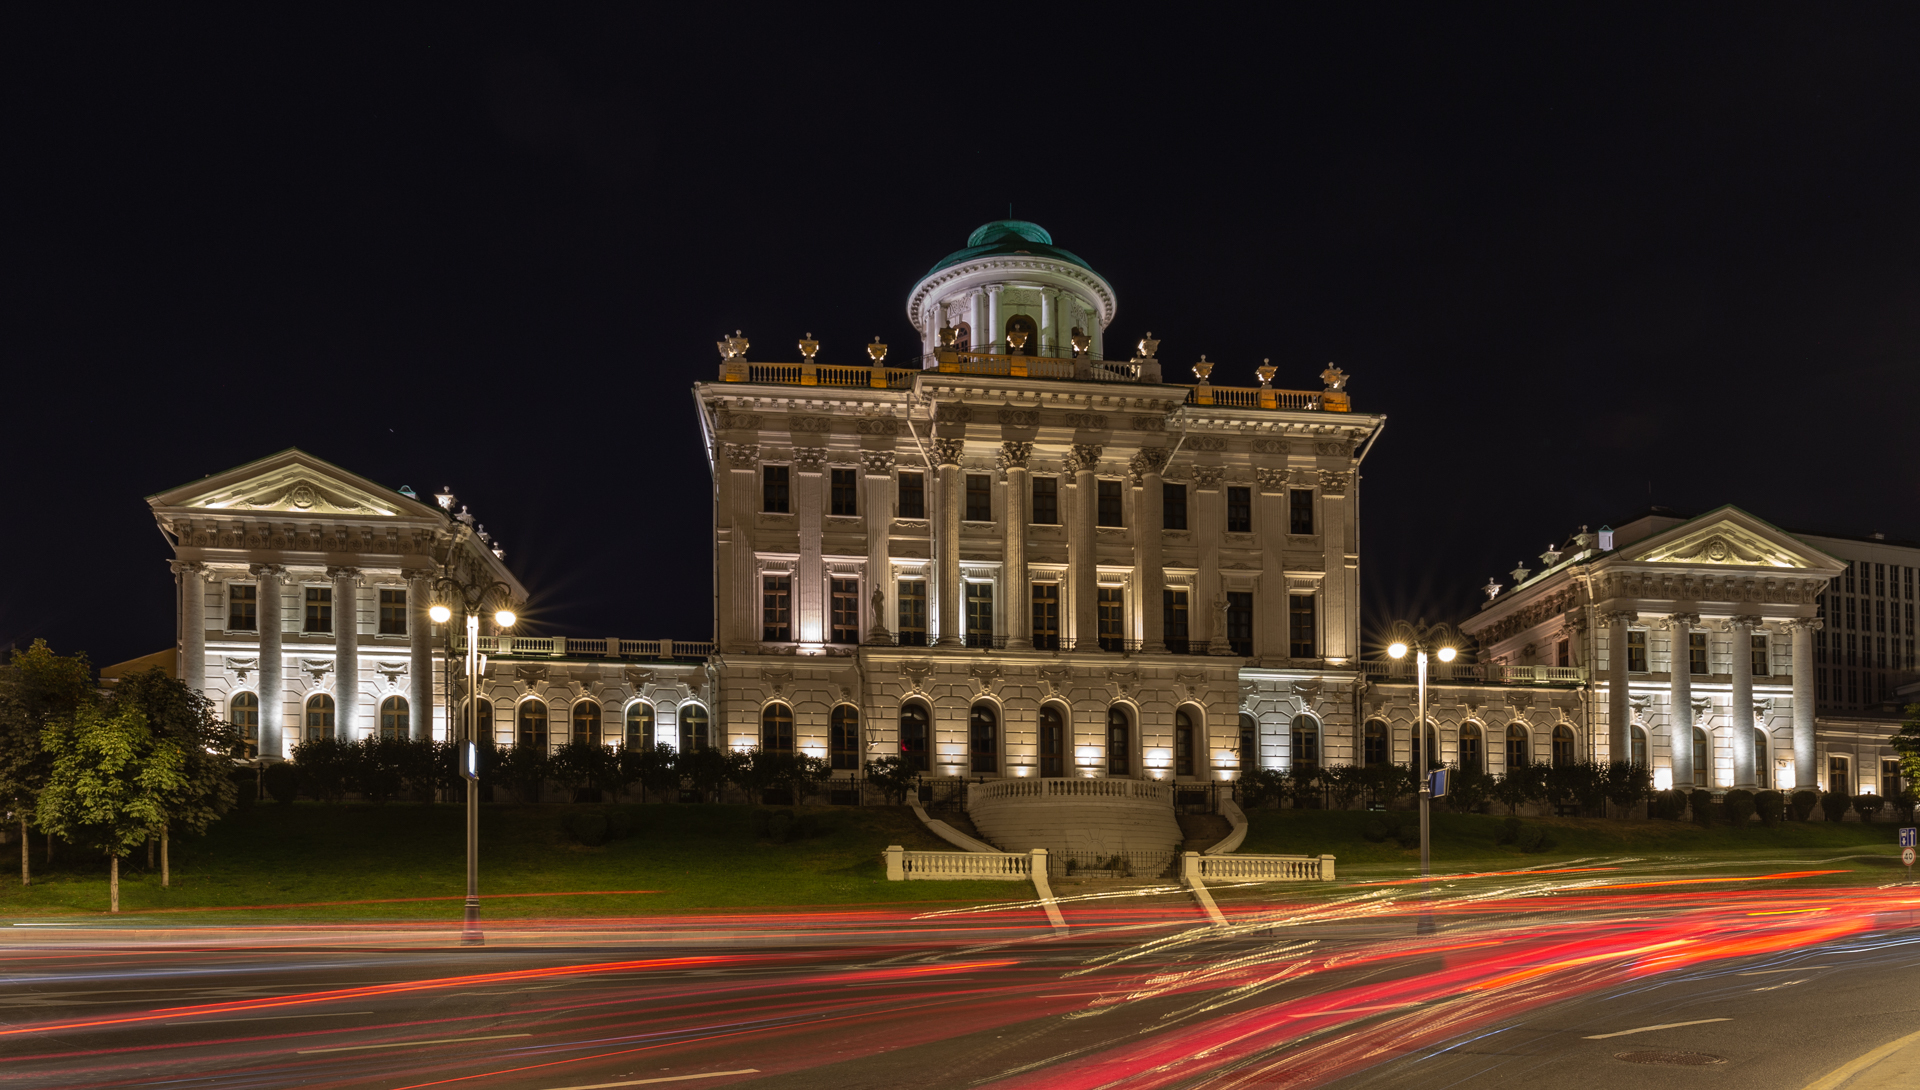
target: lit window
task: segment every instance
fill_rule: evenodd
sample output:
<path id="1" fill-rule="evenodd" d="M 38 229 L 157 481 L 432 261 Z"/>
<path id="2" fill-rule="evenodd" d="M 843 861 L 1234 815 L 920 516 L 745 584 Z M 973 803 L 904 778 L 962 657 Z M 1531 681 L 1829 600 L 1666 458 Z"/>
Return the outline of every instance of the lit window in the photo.
<path id="1" fill-rule="evenodd" d="M 643 702 L 636 702 L 628 707 L 626 714 L 625 747 L 643 749 L 651 749 L 655 743 L 655 716 L 652 706 Z"/>
<path id="2" fill-rule="evenodd" d="M 320 694 L 310 698 L 306 704 L 305 740 L 310 742 L 333 737 L 335 726 L 335 703 L 331 696 Z"/>
<path id="3" fill-rule="evenodd" d="M 305 611 L 303 631 L 310 633 L 328 633 L 333 631 L 332 616 L 332 589 L 325 587 L 306 587 L 305 592 Z"/>
<path id="4" fill-rule="evenodd" d="M 852 469 L 831 469 L 830 474 L 830 514 L 837 516 L 854 516 L 858 514 L 857 495 L 857 480 L 856 471 Z"/>
<path id="5" fill-rule="evenodd" d="M 1097 602 L 1098 645 L 1104 651 L 1120 651 L 1124 649 L 1124 588 L 1098 588 Z"/>
<path id="6" fill-rule="evenodd" d="M 410 729 L 410 711 L 408 703 L 404 698 L 397 696 L 387 697 L 381 704 L 379 713 L 380 733 L 381 738 L 391 740 L 403 740 L 409 737 Z"/>
<path id="7" fill-rule="evenodd" d="M 845 704 L 837 706 L 832 710 L 830 724 L 830 753 L 831 767 L 836 770 L 859 770 L 860 764 L 859 715 L 857 709 Z"/>
<path id="8" fill-rule="evenodd" d="M 965 592 L 966 625 L 965 640 L 967 646 L 978 648 L 991 647 L 993 642 L 993 584 L 984 582 L 969 582 L 964 584 Z"/>
<path id="9" fill-rule="evenodd" d="M 679 708 L 679 724 L 680 752 L 687 753 L 708 748 L 709 742 L 708 732 L 709 724 L 709 717 L 705 707 L 695 704 L 688 704 Z"/>
<path id="10" fill-rule="evenodd" d="M 379 592 L 379 633 L 383 635 L 406 635 L 408 631 L 407 603 L 408 595 L 406 589 L 382 588 Z"/>
<path id="11" fill-rule="evenodd" d="M 257 586 L 252 584 L 229 584 L 229 606 L 228 631 L 257 631 Z"/>
<path id="12" fill-rule="evenodd" d="M 792 709 L 783 703 L 772 703 L 763 710 L 762 721 L 761 746 L 764 751 L 779 753 L 791 753 L 794 749 L 794 722 Z"/>
<path id="13" fill-rule="evenodd" d="M 830 642 L 841 644 L 853 644 L 859 641 L 859 580 L 852 578 L 835 578 L 830 581 L 831 601 L 831 617 Z"/>
<path id="14" fill-rule="evenodd" d="M 791 578 L 787 576 L 764 576 L 763 581 L 763 640 L 773 642 L 784 642 L 791 640 Z"/>
<path id="15" fill-rule="evenodd" d="M 1648 672 L 1647 645 L 1647 633 L 1643 631 L 1628 631 L 1627 636 L 1627 668 L 1629 672 L 1640 673 Z M 1564 649 L 1567 642 L 1563 640 L 1561 644 Z M 1562 661 L 1561 665 L 1571 665 Z"/>
<path id="16" fill-rule="evenodd" d="M 572 707 L 572 733 L 569 741 L 597 746 L 602 745 L 602 712 L 598 704 L 591 701 L 581 701 Z"/>
<path id="17" fill-rule="evenodd" d="M 927 616 L 926 581 L 922 579 L 904 579 L 897 582 L 897 639 L 900 646 L 925 646 L 927 642 Z"/>
<path id="18" fill-rule="evenodd" d="M 1059 585 L 1055 583 L 1036 583 L 1031 586 L 1032 641 L 1035 648 L 1041 650 L 1059 650 Z"/>

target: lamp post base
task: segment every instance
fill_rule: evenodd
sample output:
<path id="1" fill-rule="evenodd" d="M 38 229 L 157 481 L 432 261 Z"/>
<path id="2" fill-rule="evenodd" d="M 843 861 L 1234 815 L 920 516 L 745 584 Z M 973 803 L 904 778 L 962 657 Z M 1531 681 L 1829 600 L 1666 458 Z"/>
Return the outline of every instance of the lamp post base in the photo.
<path id="1" fill-rule="evenodd" d="M 479 906 L 477 898 L 470 897 L 465 903 L 463 927 L 460 944 L 464 946 L 481 946 L 485 944 L 479 921 Z"/>

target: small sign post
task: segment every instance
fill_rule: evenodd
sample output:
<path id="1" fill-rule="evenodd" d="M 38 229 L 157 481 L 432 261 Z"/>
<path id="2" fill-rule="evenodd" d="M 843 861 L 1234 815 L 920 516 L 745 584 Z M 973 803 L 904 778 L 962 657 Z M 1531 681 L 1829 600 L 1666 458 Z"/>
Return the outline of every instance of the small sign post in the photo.
<path id="1" fill-rule="evenodd" d="M 1899 842 L 1902 849 L 1901 858 L 1909 873 L 1909 883 L 1913 878 L 1912 869 L 1916 859 L 1916 845 L 1920 845 L 1920 827 L 1904 827 L 1899 830 Z"/>
<path id="2" fill-rule="evenodd" d="M 1430 790 L 1430 795 L 1434 798 L 1444 797 L 1447 793 L 1448 787 L 1448 769 L 1438 769 L 1429 772 Z"/>
<path id="3" fill-rule="evenodd" d="M 479 778 L 477 744 L 469 740 L 462 746 L 461 772 L 464 777 L 471 781 L 477 782 Z"/>

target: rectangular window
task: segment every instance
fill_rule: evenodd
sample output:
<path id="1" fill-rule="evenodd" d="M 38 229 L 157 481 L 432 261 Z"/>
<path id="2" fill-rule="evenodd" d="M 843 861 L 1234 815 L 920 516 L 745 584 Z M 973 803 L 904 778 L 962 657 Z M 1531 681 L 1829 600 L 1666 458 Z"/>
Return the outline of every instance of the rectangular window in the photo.
<path id="1" fill-rule="evenodd" d="M 1059 650 L 1059 620 L 1060 616 L 1059 583 L 1035 583 L 1030 586 L 1033 646 L 1040 650 Z"/>
<path id="2" fill-rule="evenodd" d="M 383 635 L 405 635 L 408 631 L 407 600 L 407 590 L 384 588 L 379 591 L 379 633 Z"/>
<path id="3" fill-rule="evenodd" d="M 1822 668 L 1817 671 L 1817 700 L 1823 703 L 1829 700 L 1827 682 L 1828 671 Z"/>
<path id="4" fill-rule="evenodd" d="M 859 580 L 854 578 L 833 578 L 830 585 L 831 597 L 831 642 L 841 644 L 853 644 L 859 641 Z"/>
<path id="5" fill-rule="evenodd" d="M 1240 486 L 1229 486 L 1226 490 L 1227 518 L 1227 532 L 1244 533 L 1251 532 L 1251 493 L 1249 488 Z"/>
<path id="6" fill-rule="evenodd" d="M 1827 791 L 1836 794 L 1851 795 L 1851 788 L 1849 762 L 1848 757 L 1832 756 L 1829 760 Z"/>
<path id="7" fill-rule="evenodd" d="M 790 510 L 789 487 L 789 467 L 784 465 L 763 465 L 763 511 L 771 513 L 786 513 Z"/>
<path id="8" fill-rule="evenodd" d="M 328 633 L 333 631 L 332 612 L 332 589 L 324 587 L 306 587 L 305 592 L 305 612 L 302 631 L 312 633 Z"/>
<path id="9" fill-rule="evenodd" d="M 1756 677 L 1764 677 L 1770 674 L 1770 662 L 1768 636 L 1762 634 L 1751 635 L 1752 659 L 1752 675 Z"/>
<path id="10" fill-rule="evenodd" d="M 1103 651 L 1124 651 L 1124 588 L 1100 587 L 1097 594 L 1098 643 Z"/>
<path id="11" fill-rule="evenodd" d="M 1034 477 L 1031 481 L 1031 523 L 1039 525 L 1058 525 L 1058 479 L 1053 477 Z"/>
<path id="12" fill-rule="evenodd" d="M 1234 654 L 1242 656 L 1253 655 L 1253 595 L 1249 592 L 1228 592 L 1226 617 L 1228 642 Z M 1307 600 L 1310 604 L 1312 599 L 1308 596 Z"/>
<path id="13" fill-rule="evenodd" d="M 1313 595 L 1290 595 L 1289 626 L 1290 657 L 1311 659 L 1317 657 L 1315 599 Z"/>
<path id="14" fill-rule="evenodd" d="M 992 647 L 994 626 L 993 605 L 993 584 L 985 582 L 969 582 L 964 584 L 966 597 L 966 629 L 965 638 L 967 646 L 977 648 Z"/>
<path id="15" fill-rule="evenodd" d="M 1816 662 L 1822 665 L 1827 664 L 1828 660 L 1827 633 L 1823 630 L 1815 633 L 1815 644 Z"/>
<path id="16" fill-rule="evenodd" d="M 1689 673 L 1695 675 L 1709 675 L 1707 640 L 1707 635 L 1703 633 L 1689 633 L 1688 660 Z"/>
<path id="17" fill-rule="evenodd" d="M 1846 658 L 1845 665 L 1854 666 L 1858 665 L 1857 648 L 1857 636 L 1853 633 L 1846 633 Z"/>
<path id="18" fill-rule="evenodd" d="M 1846 674 L 1847 682 L 1847 695 L 1846 700 L 1849 705 L 1857 704 L 1859 699 L 1858 692 L 1858 674 L 1850 669 Z"/>
<path id="19" fill-rule="evenodd" d="M 1628 631 L 1627 636 L 1627 669 L 1633 673 L 1648 673 L 1647 633 L 1643 631 Z"/>
<path id="20" fill-rule="evenodd" d="M 831 469 L 830 474 L 830 514 L 837 516 L 856 516 L 858 512 L 857 496 L 858 490 L 858 482 L 857 471 L 852 469 Z"/>
<path id="21" fill-rule="evenodd" d="M 1570 639 L 1561 639 L 1557 641 L 1556 662 L 1557 666 L 1563 668 L 1571 667 Z"/>
<path id="22" fill-rule="evenodd" d="M 1848 630 L 1857 628 L 1855 617 L 1855 598 L 1848 598 L 1844 599 L 1845 612 L 1845 626 Z"/>
<path id="23" fill-rule="evenodd" d="M 1163 529 L 1174 530 L 1188 530 L 1187 513 L 1187 493 L 1185 484 L 1173 483 L 1163 483 L 1162 512 Z"/>
<path id="24" fill-rule="evenodd" d="M 1886 596 L 1886 565 L 1877 562 L 1874 566 L 1875 572 L 1875 596 L 1880 597 Z"/>
<path id="25" fill-rule="evenodd" d="M 1887 637 L 1875 637 L 1876 643 L 1876 666 L 1880 669 L 1888 668 L 1887 643 Z"/>
<path id="26" fill-rule="evenodd" d="M 1297 535 L 1310 535 L 1314 533 L 1314 514 L 1313 493 L 1312 489 L 1291 489 L 1289 493 L 1290 533 Z"/>
<path id="27" fill-rule="evenodd" d="M 764 576 L 763 581 L 763 640 L 782 642 L 791 640 L 791 579 L 787 576 Z"/>
<path id="28" fill-rule="evenodd" d="M 991 499 L 992 485 L 992 476 L 968 474 L 965 479 L 965 521 L 989 522 L 993 520 Z"/>
<path id="29" fill-rule="evenodd" d="M 927 646 L 927 585 L 924 579 L 903 579 L 897 583 L 898 642 L 902 646 Z"/>
<path id="30" fill-rule="evenodd" d="M 898 517 L 902 519 L 922 519 L 926 518 L 924 474 L 917 472 L 903 472 L 898 473 Z"/>
<path id="31" fill-rule="evenodd" d="M 1123 525 L 1122 481 L 1100 480 L 1097 484 L 1097 525 L 1104 527 L 1119 527 Z"/>
<path id="32" fill-rule="evenodd" d="M 1881 781 L 1880 789 L 1883 796 L 1892 797 L 1898 796 L 1904 787 L 1901 771 L 1901 762 L 1897 759 L 1889 759 L 1883 758 L 1881 762 Z"/>
<path id="33" fill-rule="evenodd" d="M 1887 632 L 1887 603 L 1883 601 L 1875 601 L 1875 631 Z"/>
<path id="34" fill-rule="evenodd" d="M 1188 608 L 1188 592 L 1183 590 L 1164 589 L 1163 594 L 1163 636 L 1169 651 L 1174 654 L 1186 654 L 1189 650 Z"/>
<path id="35" fill-rule="evenodd" d="M 257 586 L 252 584 L 229 584 L 229 615 L 227 627 L 229 631 L 257 631 Z"/>
<path id="36" fill-rule="evenodd" d="M 1848 562 L 1844 570 L 1843 577 L 1843 588 L 1846 594 L 1853 594 L 1855 590 L 1855 566 L 1853 562 Z"/>

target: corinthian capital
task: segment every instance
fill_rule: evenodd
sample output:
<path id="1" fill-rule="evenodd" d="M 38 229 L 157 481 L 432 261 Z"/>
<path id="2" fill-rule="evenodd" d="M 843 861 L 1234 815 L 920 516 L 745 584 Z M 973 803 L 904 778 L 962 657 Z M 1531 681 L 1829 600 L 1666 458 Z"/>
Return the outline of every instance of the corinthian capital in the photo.
<path id="1" fill-rule="evenodd" d="M 1025 441 L 1008 441 L 1002 443 L 998 459 L 1001 470 L 1012 468 L 1027 469 L 1033 444 Z"/>
<path id="2" fill-rule="evenodd" d="M 859 454 L 865 476 L 883 477 L 889 475 L 895 463 L 895 453 L 891 451 L 863 451 Z"/>
<path id="3" fill-rule="evenodd" d="M 204 575 L 207 569 L 204 563 L 197 561 L 191 561 L 173 560 L 170 565 L 172 573 L 183 574 Z"/>
<path id="4" fill-rule="evenodd" d="M 1164 447 L 1143 447 L 1132 460 L 1131 465 L 1137 473 L 1150 474 L 1158 474 L 1164 469 L 1169 457 L 1169 450 Z"/>
<path id="5" fill-rule="evenodd" d="M 257 564 L 249 564 L 249 573 L 264 581 L 272 581 L 276 582 L 284 575 L 286 570 L 284 565 L 276 564 Z"/>
<path id="6" fill-rule="evenodd" d="M 1825 627 L 1823 618 L 1812 617 L 1810 618 L 1795 618 L 1782 622 L 1782 627 L 1791 632 L 1804 631 L 1821 631 Z"/>
<path id="7" fill-rule="evenodd" d="M 1088 444 L 1073 444 L 1065 461 L 1065 468 L 1070 472 L 1091 472 L 1097 468 L 1103 449 L 1100 445 Z"/>
<path id="8" fill-rule="evenodd" d="M 752 470 L 759 460 L 759 446 L 755 444 L 742 444 L 730 443 L 725 446 L 726 455 L 733 469 Z"/>
<path id="9" fill-rule="evenodd" d="M 933 443 L 933 451 L 936 464 L 942 466 L 958 466 L 964 447 L 964 440 L 958 439 L 936 439 Z"/>
<path id="10" fill-rule="evenodd" d="M 1696 613 L 1674 613 L 1658 623 L 1663 629 L 1677 631 L 1700 625 L 1700 616 Z"/>
<path id="11" fill-rule="evenodd" d="M 1638 622 L 1638 612 L 1622 610 L 1605 611 L 1600 614 L 1602 622 L 1609 625 L 1628 625 Z"/>

